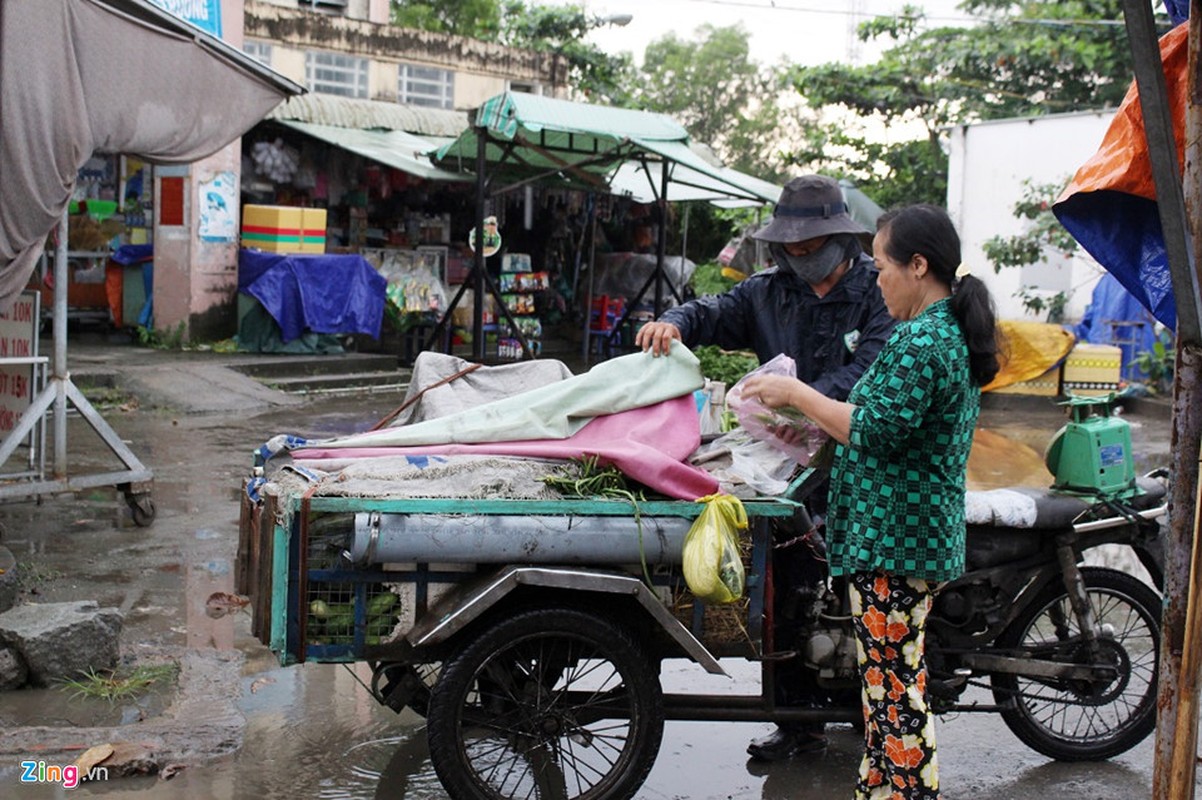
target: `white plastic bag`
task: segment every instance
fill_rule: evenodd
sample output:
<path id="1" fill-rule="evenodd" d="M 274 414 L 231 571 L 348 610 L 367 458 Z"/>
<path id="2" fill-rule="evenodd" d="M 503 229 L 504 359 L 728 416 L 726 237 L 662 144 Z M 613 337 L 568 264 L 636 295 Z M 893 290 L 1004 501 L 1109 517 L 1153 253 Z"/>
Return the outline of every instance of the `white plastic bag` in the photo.
<path id="1" fill-rule="evenodd" d="M 801 466 L 808 466 L 811 459 L 828 437 L 817 425 L 799 412 L 790 408 L 772 409 L 761 403 L 757 397 L 744 395 L 743 390 L 748 377 L 765 374 L 796 377 L 795 361 L 785 354 L 780 354 L 743 377 L 727 394 L 727 405 L 737 418 L 740 425 L 754 438 L 764 442 L 791 457 Z M 791 441 L 785 441 L 777 433 L 786 431 Z"/>

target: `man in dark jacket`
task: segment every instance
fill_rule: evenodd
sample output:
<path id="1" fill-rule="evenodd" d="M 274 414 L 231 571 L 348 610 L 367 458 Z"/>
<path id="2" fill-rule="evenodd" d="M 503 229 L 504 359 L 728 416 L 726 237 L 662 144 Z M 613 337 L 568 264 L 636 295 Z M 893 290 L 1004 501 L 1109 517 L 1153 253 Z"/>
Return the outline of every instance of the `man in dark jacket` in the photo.
<path id="1" fill-rule="evenodd" d="M 877 273 L 870 255 L 864 254 L 859 236 L 867 232 L 851 218 L 838 182 L 822 175 L 807 175 L 791 180 L 784 188 L 770 223 L 752 236 L 766 242 L 777 266 L 749 277 L 722 295 L 703 297 L 670 310 L 638 331 L 636 345 L 657 355 L 666 353 L 674 338 L 691 347 L 713 344 L 723 349 L 752 349 L 762 363 L 784 352 L 795 360 L 798 378 L 835 400 L 845 400 L 853 385 L 879 353 L 894 327 L 877 285 Z M 800 646 L 784 628 L 795 583 L 812 580 L 815 572 L 825 578 L 811 549 L 794 547 L 790 553 L 779 550 L 774 558 L 776 637 L 778 649 Z M 814 752 L 827 746 L 823 724 L 782 724 L 775 733 L 748 746 L 749 755 L 758 760 L 780 760 L 802 752 Z M 777 702 L 783 706 L 822 702 L 809 674 L 794 658 L 777 664 Z M 813 494 L 817 511 L 825 509 L 825 485 Z"/>

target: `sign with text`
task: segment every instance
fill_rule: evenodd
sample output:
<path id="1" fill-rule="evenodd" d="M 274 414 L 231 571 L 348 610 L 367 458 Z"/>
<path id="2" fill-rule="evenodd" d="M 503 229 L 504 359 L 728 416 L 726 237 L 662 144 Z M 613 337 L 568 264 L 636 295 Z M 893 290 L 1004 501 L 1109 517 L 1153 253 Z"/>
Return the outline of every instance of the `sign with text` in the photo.
<path id="1" fill-rule="evenodd" d="M 151 0 L 154 4 L 178 17 L 219 38 L 222 36 L 221 10 L 220 0 Z"/>
<path id="2" fill-rule="evenodd" d="M 37 333 L 40 320 L 39 295 L 33 292 L 23 292 L 7 312 L 0 314 L 0 433 L 12 430 L 32 401 L 35 388 L 33 378 L 35 366 L 28 360 L 37 355 Z M 25 363 L 5 363 L 16 359 L 25 359 Z"/>

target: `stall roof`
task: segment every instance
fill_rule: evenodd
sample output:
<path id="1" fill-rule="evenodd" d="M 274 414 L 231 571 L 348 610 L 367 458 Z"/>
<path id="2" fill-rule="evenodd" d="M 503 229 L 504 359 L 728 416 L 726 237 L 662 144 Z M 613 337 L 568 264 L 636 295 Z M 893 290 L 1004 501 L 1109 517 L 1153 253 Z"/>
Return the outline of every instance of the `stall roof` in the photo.
<path id="1" fill-rule="evenodd" d="M 212 36 L 162 10 L 146 0 L 3 0 L 0 20 L 0 181 L 5 193 L 0 205 L 0 309 L 7 309 L 28 280 L 48 234 L 62 219 L 80 168 L 94 152 L 131 154 L 157 163 L 189 163 L 212 154 L 249 129 L 285 97 L 305 90 Z"/>
<path id="2" fill-rule="evenodd" d="M 776 200 L 778 191 L 765 198 L 760 189 L 743 184 L 722 168 L 713 166 L 689 147 L 687 130 L 668 116 L 649 112 L 586 104 L 521 93 L 505 93 L 486 100 L 475 112 L 473 125 L 433 157 L 445 166 L 469 170 L 474 168 L 478 147 L 477 130 L 487 129 L 486 161 L 514 172 L 560 174 L 593 183 L 603 189 L 624 162 L 635 161 L 653 196 L 658 196 L 661 179 L 659 170 L 666 161 L 669 166 L 669 182 L 687 185 L 698 176 L 705 178 L 709 189 L 722 189 L 725 197 L 752 200 Z"/>
<path id="3" fill-rule="evenodd" d="M 451 139 L 459 136 L 469 125 L 467 112 L 415 106 L 396 103 L 350 98 L 314 93 L 291 98 L 278 106 L 268 115 L 269 119 L 294 121 L 348 129 L 401 131 L 426 137 L 440 137 Z"/>
<path id="4" fill-rule="evenodd" d="M 741 207 L 774 202 L 780 197 L 781 187 L 772 183 L 724 166 L 716 166 L 711 168 L 725 179 L 721 182 L 710 176 L 678 164 L 672 168 L 667 199 L 672 202 L 697 201 L 709 201 L 721 207 Z M 625 162 L 612 177 L 610 184 L 612 193 L 630 197 L 639 202 L 653 202 L 657 195 L 641 162 Z M 729 189 L 732 183 L 737 183 L 749 197 L 731 198 Z"/>
<path id="5" fill-rule="evenodd" d="M 368 130 L 279 119 L 277 123 L 382 164 L 423 179 L 445 181 L 468 181 L 471 177 L 433 166 L 427 154 L 436 149 L 442 142 L 417 136 L 400 130 Z"/>

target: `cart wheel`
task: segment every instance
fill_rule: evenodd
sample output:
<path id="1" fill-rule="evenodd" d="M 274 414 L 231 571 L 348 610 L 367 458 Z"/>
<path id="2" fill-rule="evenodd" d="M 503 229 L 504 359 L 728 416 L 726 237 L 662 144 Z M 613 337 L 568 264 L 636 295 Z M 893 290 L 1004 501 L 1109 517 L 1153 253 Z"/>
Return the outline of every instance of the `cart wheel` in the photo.
<path id="1" fill-rule="evenodd" d="M 431 693 L 427 731 L 431 761 L 445 789 L 454 800 L 482 800 L 486 798 L 542 797 L 619 800 L 633 797 L 651 769 L 661 744 L 664 716 L 661 688 L 652 662 L 628 632 L 602 616 L 571 609 L 552 608 L 527 611 L 491 625 L 446 663 Z"/>
<path id="2" fill-rule="evenodd" d="M 154 502 L 148 494 L 127 497 L 127 502 L 129 506 L 134 523 L 139 527 L 147 527 L 152 524 L 156 516 L 156 508 Z"/>

